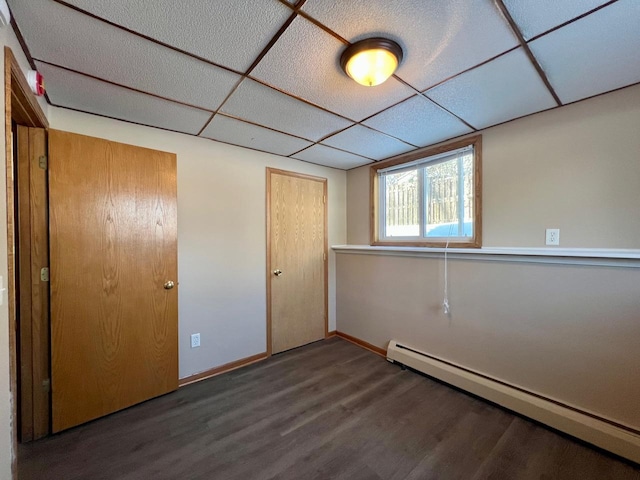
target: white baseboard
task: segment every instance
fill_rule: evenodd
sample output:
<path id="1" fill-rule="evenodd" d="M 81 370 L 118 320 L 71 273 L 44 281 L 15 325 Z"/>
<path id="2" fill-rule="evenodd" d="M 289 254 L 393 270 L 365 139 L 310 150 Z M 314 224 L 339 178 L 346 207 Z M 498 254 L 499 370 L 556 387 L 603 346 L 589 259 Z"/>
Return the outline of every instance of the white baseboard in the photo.
<path id="1" fill-rule="evenodd" d="M 640 435 L 627 429 L 591 415 L 538 395 L 476 373 L 468 369 L 457 366 L 449 362 L 439 360 L 408 345 L 392 340 L 388 345 L 387 358 L 431 376 L 530 418 L 640 464 Z"/>

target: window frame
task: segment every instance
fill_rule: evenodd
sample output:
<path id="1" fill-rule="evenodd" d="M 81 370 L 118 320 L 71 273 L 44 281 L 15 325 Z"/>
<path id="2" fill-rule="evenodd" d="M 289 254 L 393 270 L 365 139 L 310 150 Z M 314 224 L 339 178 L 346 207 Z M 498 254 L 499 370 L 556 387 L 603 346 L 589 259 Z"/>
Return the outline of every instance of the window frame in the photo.
<path id="1" fill-rule="evenodd" d="M 405 240 L 392 241 L 385 239 L 380 239 L 381 204 L 378 171 L 394 166 L 412 162 L 432 156 L 440 155 L 469 146 L 473 146 L 474 153 L 473 164 L 474 185 L 473 204 L 473 237 L 450 237 L 448 246 L 458 248 L 480 248 L 482 244 L 482 135 L 476 135 L 435 147 L 427 147 L 383 161 L 375 163 L 370 167 L 370 242 L 371 246 L 407 246 L 430 247 L 446 247 L 447 241 L 438 236 L 436 241 L 423 237 L 418 237 L 414 240 L 409 241 Z"/>

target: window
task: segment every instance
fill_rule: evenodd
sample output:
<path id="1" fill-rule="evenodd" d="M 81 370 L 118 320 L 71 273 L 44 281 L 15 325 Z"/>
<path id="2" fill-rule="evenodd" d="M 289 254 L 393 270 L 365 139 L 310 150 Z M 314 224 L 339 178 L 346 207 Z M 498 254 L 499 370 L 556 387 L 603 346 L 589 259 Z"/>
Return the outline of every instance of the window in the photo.
<path id="1" fill-rule="evenodd" d="M 372 245 L 399 245 L 444 246 L 448 243 L 456 247 L 481 247 L 481 135 L 440 147 L 412 152 L 387 161 L 374 164 L 371 168 L 373 186 L 372 191 L 373 220 L 372 225 Z"/>

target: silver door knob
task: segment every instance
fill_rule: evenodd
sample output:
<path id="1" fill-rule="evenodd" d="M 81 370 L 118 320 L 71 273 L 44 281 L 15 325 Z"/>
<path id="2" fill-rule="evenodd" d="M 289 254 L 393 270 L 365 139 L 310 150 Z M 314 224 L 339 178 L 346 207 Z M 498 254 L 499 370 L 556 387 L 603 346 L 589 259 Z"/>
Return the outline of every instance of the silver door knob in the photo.
<path id="1" fill-rule="evenodd" d="M 170 289 L 174 288 L 175 285 L 173 281 L 167 281 L 164 285 L 164 289 L 170 290 Z"/>
<path id="2" fill-rule="evenodd" d="M 273 271 L 273 273 L 275 276 L 279 276 L 282 275 L 283 272 L 281 270 L 277 269 Z"/>

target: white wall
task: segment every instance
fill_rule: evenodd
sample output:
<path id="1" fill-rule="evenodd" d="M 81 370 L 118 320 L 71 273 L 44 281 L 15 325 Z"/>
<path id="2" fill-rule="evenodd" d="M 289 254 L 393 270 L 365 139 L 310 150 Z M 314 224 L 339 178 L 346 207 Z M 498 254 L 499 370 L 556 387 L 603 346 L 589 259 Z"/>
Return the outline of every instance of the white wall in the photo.
<path id="1" fill-rule="evenodd" d="M 266 351 L 266 229 L 265 208 L 266 166 L 320 176 L 328 179 L 329 245 L 346 243 L 346 172 L 202 139 L 52 107 L 50 111 L 51 128 L 104 138 L 110 140 L 176 153 L 178 174 L 178 248 L 180 378 Z M 335 256 L 330 250 L 329 263 L 329 330 L 335 330 Z M 201 333 L 201 348 L 191 349 L 189 343 L 190 333 Z"/>
<path id="2" fill-rule="evenodd" d="M 12 435 L 11 415 L 12 411 L 10 394 L 9 369 L 9 358 L 10 354 L 7 297 L 7 292 L 2 292 L 2 304 L 0 308 L 0 479 L 11 479 L 11 459 L 14 454 L 12 450 Z M 6 154 L 4 145 L 0 150 L 0 192 L 5 192 L 0 195 L 0 275 L 3 279 L 3 285 L 6 289 L 8 272 L 7 263 L 7 247 L 6 184 Z M 0 30 L 0 45 L 10 47 L 24 72 L 31 69 L 12 29 L 5 27 Z M 5 131 L 4 116 L 0 124 L 0 138 L 4 139 Z M 0 111 L 4 112 L 5 100 L 4 93 L 0 97 Z M 46 116 L 48 112 L 46 102 L 42 99 L 40 103 Z M 2 52 L 2 63 L 4 66 L 4 52 Z"/>

